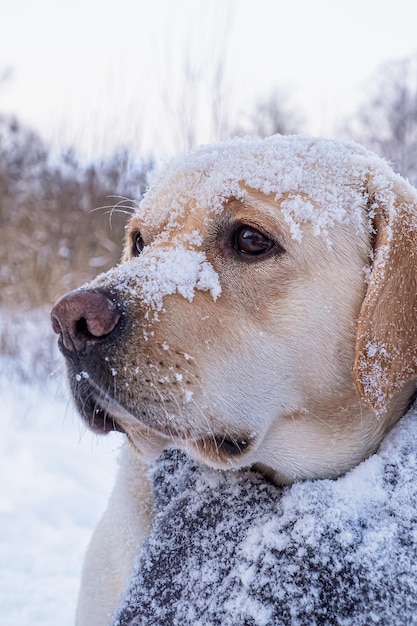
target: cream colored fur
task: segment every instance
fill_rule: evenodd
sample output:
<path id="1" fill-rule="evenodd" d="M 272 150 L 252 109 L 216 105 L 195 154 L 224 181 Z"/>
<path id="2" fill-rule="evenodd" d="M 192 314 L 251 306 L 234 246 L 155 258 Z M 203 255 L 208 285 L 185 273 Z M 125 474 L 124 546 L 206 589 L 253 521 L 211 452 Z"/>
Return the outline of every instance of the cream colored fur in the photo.
<path id="1" fill-rule="evenodd" d="M 151 492 L 145 475 L 146 468 L 140 458 L 129 446 L 125 446 L 121 452 L 119 473 L 109 500 L 107 508 L 95 531 L 86 554 L 76 615 L 76 624 L 81 626 L 104 626 L 109 623 L 113 612 L 119 601 L 138 550 L 148 533 L 153 513 Z"/>
<path id="2" fill-rule="evenodd" d="M 94 535 L 86 558 L 77 616 L 77 626 L 105 626 L 123 590 L 137 550 L 146 535 L 152 516 L 149 488 L 140 457 L 154 458 L 167 446 L 180 446 L 200 461 L 225 470 L 255 464 L 281 485 L 308 478 L 334 477 L 350 469 L 375 451 L 386 433 L 404 412 L 413 392 L 417 366 L 415 342 L 409 350 L 406 363 L 397 364 L 401 356 L 387 358 L 386 367 L 393 372 L 382 401 L 366 383 L 369 372 L 369 337 L 382 337 L 393 318 L 399 324 L 404 316 L 409 320 L 407 333 L 415 330 L 415 298 L 407 301 L 407 290 L 415 289 L 416 253 L 400 255 L 401 241 L 411 250 L 416 234 L 401 234 L 401 215 L 405 212 L 415 214 L 415 196 L 405 184 L 397 193 L 400 200 L 394 231 L 394 270 L 388 297 L 383 288 L 384 277 L 371 270 L 366 282 L 363 268 L 371 265 L 368 206 L 364 200 L 362 231 L 350 223 L 336 223 L 330 232 L 330 242 L 314 233 L 311 224 L 302 224 L 302 242 L 293 238 L 289 224 L 282 214 L 280 201 L 249 188 L 244 201 L 229 199 L 222 213 L 208 213 L 190 201 L 189 211 L 178 218 L 173 229 L 165 222 L 149 225 L 137 215 L 132 217 L 126 239 L 125 264 L 132 263 L 132 235 L 139 230 L 152 253 L 190 240 L 194 231 L 201 233 L 204 253 L 220 279 L 222 294 L 215 302 L 207 291 L 197 290 L 191 302 L 177 293 L 164 298 L 164 308 L 153 321 L 141 299 L 128 301 L 127 310 L 133 320 L 129 340 L 112 358 L 112 365 L 117 371 L 123 401 L 108 399 L 106 407 L 128 435 L 131 445 L 124 450 L 119 475 L 107 510 Z M 238 262 L 214 235 L 232 223 L 248 224 L 275 238 L 286 252 L 258 262 Z M 248 449 L 230 456 L 219 446 L 219 435 L 249 442 Z M 90 289 L 110 289 L 120 281 L 123 269 L 116 268 L 92 283 Z M 386 311 L 380 309 L 374 326 L 368 310 L 371 292 L 373 305 L 381 292 L 392 302 Z M 415 282 L 403 285 L 401 311 L 394 313 L 396 284 L 401 278 Z M 141 403 L 154 410 L 144 408 L 139 422 L 135 406 Z M 381 216 L 385 212 L 375 199 L 372 211 Z M 169 183 L 159 193 L 165 196 L 171 191 Z M 131 292 L 131 282 L 126 288 L 126 299 Z M 378 235 L 374 255 L 378 256 Z M 140 362 L 141 378 L 136 375 Z"/>

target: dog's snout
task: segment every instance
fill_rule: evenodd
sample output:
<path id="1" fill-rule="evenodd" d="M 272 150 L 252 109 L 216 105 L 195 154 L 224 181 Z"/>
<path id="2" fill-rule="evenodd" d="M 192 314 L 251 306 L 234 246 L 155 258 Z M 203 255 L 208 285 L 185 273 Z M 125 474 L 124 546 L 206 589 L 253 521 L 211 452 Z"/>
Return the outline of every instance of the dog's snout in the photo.
<path id="1" fill-rule="evenodd" d="M 62 337 L 62 347 L 69 354 L 84 353 L 92 349 L 96 342 L 111 333 L 117 325 L 121 315 L 121 307 L 117 300 L 110 294 L 101 291 L 77 290 L 65 295 L 58 300 L 51 312 L 53 330 Z"/>

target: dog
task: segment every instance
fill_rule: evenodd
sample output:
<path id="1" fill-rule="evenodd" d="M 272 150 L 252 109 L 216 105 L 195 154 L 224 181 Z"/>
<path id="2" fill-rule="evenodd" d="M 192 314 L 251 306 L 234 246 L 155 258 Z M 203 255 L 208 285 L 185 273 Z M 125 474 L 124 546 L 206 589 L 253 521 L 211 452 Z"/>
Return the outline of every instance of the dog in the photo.
<path id="1" fill-rule="evenodd" d="M 146 464 L 170 447 L 185 449 L 194 458 L 222 471 L 254 465 L 277 484 L 339 476 L 376 451 L 383 437 L 409 408 L 417 376 L 417 192 L 382 159 L 354 143 L 301 136 L 275 136 L 263 140 L 237 139 L 223 144 L 204 146 L 170 163 L 155 180 L 127 225 L 122 263 L 88 284 L 62 297 L 52 309 L 52 323 L 66 361 L 69 384 L 77 409 L 94 432 L 123 431 L 128 441 L 109 506 L 94 535 L 86 559 L 77 614 L 77 625 L 103 626 L 116 606 L 139 546 L 148 531 L 152 516 L 152 500 L 146 477 Z"/>

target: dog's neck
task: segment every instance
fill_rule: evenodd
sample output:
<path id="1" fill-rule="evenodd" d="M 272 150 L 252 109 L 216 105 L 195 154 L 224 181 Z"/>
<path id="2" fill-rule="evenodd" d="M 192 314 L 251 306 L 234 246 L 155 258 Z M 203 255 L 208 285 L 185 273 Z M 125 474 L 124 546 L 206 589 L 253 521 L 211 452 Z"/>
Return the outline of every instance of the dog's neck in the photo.
<path id="1" fill-rule="evenodd" d="M 268 438 L 268 446 L 271 452 L 266 451 L 266 459 L 273 458 L 277 460 L 275 466 L 272 467 L 263 462 L 254 464 L 267 478 L 280 485 L 288 485 L 298 481 L 308 479 L 335 478 L 345 473 L 374 453 L 387 433 L 409 409 L 417 394 L 415 382 L 411 381 L 404 386 L 391 400 L 384 414 L 378 415 L 352 392 L 344 403 L 338 403 L 331 397 L 327 403 L 317 402 L 300 411 L 294 412 L 279 420 L 279 428 L 272 428 Z"/>

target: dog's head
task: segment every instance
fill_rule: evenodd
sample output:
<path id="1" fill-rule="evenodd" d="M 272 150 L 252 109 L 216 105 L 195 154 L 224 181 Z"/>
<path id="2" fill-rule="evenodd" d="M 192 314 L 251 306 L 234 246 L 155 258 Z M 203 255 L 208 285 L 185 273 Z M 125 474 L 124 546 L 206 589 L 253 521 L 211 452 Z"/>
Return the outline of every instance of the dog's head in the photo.
<path id="1" fill-rule="evenodd" d="M 59 299 L 52 312 L 53 325 L 67 361 L 69 380 L 77 408 L 90 426 L 98 431 L 121 429 L 140 452 L 153 457 L 169 446 L 181 447 L 215 467 L 229 468 L 257 463 L 282 483 L 304 478 L 334 476 L 347 470 L 376 449 L 384 434 L 407 408 L 417 375 L 416 314 L 417 238 L 416 192 L 384 162 L 358 145 L 300 137 L 273 137 L 262 141 L 236 140 L 226 144 L 204 147 L 172 163 L 153 184 L 128 225 L 123 262 L 88 285 Z"/>

